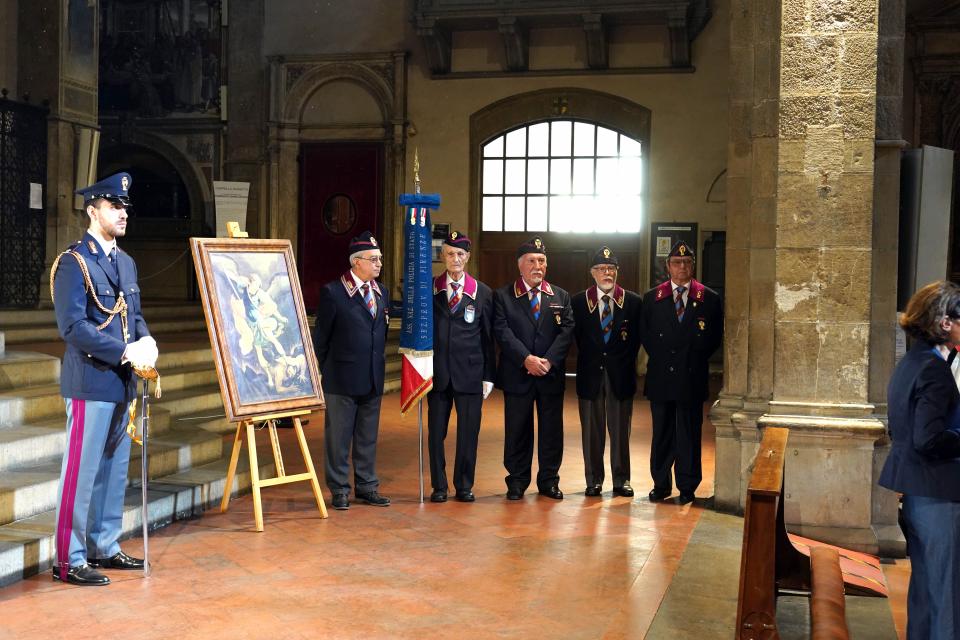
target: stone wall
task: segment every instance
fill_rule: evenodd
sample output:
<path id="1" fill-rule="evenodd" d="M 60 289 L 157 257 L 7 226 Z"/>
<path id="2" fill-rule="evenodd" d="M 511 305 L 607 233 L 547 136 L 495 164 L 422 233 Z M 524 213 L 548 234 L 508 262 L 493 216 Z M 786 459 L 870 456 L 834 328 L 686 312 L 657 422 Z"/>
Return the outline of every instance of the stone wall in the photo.
<path id="1" fill-rule="evenodd" d="M 18 0 L 0 0 L 0 88 L 5 88 L 9 90 L 11 98 L 17 96 L 17 51 L 18 47 L 17 28 L 17 20 Z"/>

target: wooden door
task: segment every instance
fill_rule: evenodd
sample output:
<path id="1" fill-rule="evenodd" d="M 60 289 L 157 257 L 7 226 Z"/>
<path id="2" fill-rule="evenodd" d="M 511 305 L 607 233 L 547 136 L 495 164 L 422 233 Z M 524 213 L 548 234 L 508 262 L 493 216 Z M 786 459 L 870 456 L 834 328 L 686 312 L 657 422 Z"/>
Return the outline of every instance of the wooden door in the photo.
<path id="1" fill-rule="evenodd" d="M 316 309 L 320 287 L 338 277 L 348 269 L 348 248 L 351 238 L 368 229 L 380 240 L 383 160 L 382 145 L 368 143 L 304 144 L 301 149 L 300 168 L 300 188 L 301 196 L 298 256 L 299 269 L 305 305 L 310 314 Z"/>

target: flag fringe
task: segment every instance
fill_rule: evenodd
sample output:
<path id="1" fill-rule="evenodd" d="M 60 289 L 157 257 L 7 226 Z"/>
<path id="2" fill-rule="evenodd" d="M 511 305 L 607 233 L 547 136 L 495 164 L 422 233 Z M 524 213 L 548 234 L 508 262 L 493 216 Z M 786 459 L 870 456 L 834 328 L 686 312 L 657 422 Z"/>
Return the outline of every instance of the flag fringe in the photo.
<path id="1" fill-rule="evenodd" d="M 433 386 L 433 381 L 432 376 L 423 382 L 413 393 L 408 400 L 401 405 L 400 409 L 401 417 L 405 416 L 408 411 L 418 402 L 432 390 Z"/>
<path id="2" fill-rule="evenodd" d="M 398 349 L 399 354 L 408 356 L 413 358 L 420 357 L 428 357 L 432 358 L 434 353 L 433 350 L 422 351 L 409 348 L 402 347 Z"/>

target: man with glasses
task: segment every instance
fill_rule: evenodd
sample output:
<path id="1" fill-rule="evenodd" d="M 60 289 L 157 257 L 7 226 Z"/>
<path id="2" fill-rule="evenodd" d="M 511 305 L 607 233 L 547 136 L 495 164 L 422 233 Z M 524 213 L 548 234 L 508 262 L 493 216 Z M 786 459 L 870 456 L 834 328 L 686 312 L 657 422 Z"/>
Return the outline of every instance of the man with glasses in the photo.
<path id="1" fill-rule="evenodd" d="M 376 448 L 385 370 L 385 346 L 388 323 L 389 291 L 375 280 L 382 268 L 382 255 L 376 240 L 369 231 L 351 239 L 349 262 L 351 268 L 338 279 L 321 288 L 314 335 L 315 352 L 322 376 L 322 385 L 326 404 L 325 419 L 325 462 L 326 482 L 332 494 L 332 506 L 339 511 L 349 509 L 351 446 L 353 451 L 354 491 L 358 500 L 373 506 L 389 506 L 390 500 L 378 493 L 379 483 L 375 470 Z"/>
<path id="2" fill-rule="evenodd" d="M 636 360 L 640 345 L 640 320 L 641 298 L 636 293 L 625 290 L 617 284 L 618 260 L 610 248 L 603 246 L 593 257 L 590 273 L 596 284 L 574 296 L 571 301 L 575 322 L 574 334 L 578 348 L 576 381 L 581 428 L 586 487 L 585 496 L 600 497 L 605 474 L 603 457 L 607 430 L 610 434 L 610 462 L 614 496 L 633 497 L 634 492 L 630 484 L 630 450 L 629 446 L 633 401 L 636 390 Z"/>
<path id="3" fill-rule="evenodd" d="M 433 312 L 434 324 L 433 389 L 428 395 L 428 444 L 432 490 L 430 501 L 437 503 L 446 502 L 448 493 L 444 445 L 452 407 L 456 405 L 457 419 L 456 449 L 453 476 L 456 500 L 463 502 L 475 502 L 473 490 L 482 404 L 492 390 L 495 373 L 495 355 L 492 336 L 493 302 L 491 289 L 468 274 L 465 269 L 470 258 L 471 240 L 459 231 L 453 231 L 443 242 L 441 255 L 446 267 L 444 273 L 435 278 Z"/>
<path id="4" fill-rule="evenodd" d="M 572 337 L 574 321 L 568 293 L 544 280 L 547 267 L 546 247 L 538 236 L 521 245 L 516 253 L 520 276 L 516 281 L 497 290 L 494 295 L 494 333 L 501 348 L 495 383 L 504 393 L 505 432 L 504 459 L 508 500 L 520 500 L 530 483 L 534 438 L 534 405 L 537 411 L 539 468 L 536 483 L 540 495 L 557 500 L 564 499 L 559 486 L 559 472 L 563 451 L 563 396 L 565 388 L 565 361 Z"/>
<path id="5" fill-rule="evenodd" d="M 723 328 L 722 304 L 718 295 L 693 278 L 695 271 L 695 256 L 691 247 L 681 240 L 674 245 L 666 259 L 666 266 L 670 279 L 645 294 L 641 305 L 642 343 L 649 357 L 644 392 L 650 401 L 653 429 L 650 466 L 654 485 L 648 496 L 651 502 L 662 501 L 672 494 L 671 470 L 674 470 L 681 505 L 693 502 L 696 490 L 702 479 L 701 460 L 701 436 L 704 402 L 708 394 L 708 360 L 721 343 Z"/>

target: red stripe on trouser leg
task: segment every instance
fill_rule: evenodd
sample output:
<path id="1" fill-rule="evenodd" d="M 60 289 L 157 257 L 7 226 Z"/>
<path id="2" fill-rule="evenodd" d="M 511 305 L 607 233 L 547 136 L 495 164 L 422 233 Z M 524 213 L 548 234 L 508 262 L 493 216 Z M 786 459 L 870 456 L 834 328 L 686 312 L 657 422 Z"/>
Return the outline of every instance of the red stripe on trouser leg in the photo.
<path id="1" fill-rule="evenodd" d="M 66 581 L 70 558 L 70 543 L 72 535 L 73 514 L 82 449 L 85 415 L 85 401 L 74 399 L 71 402 L 71 431 L 69 435 L 69 447 L 66 455 L 68 456 L 61 497 L 61 501 L 57 526 L 57 559 L 61 579 Z"/>

